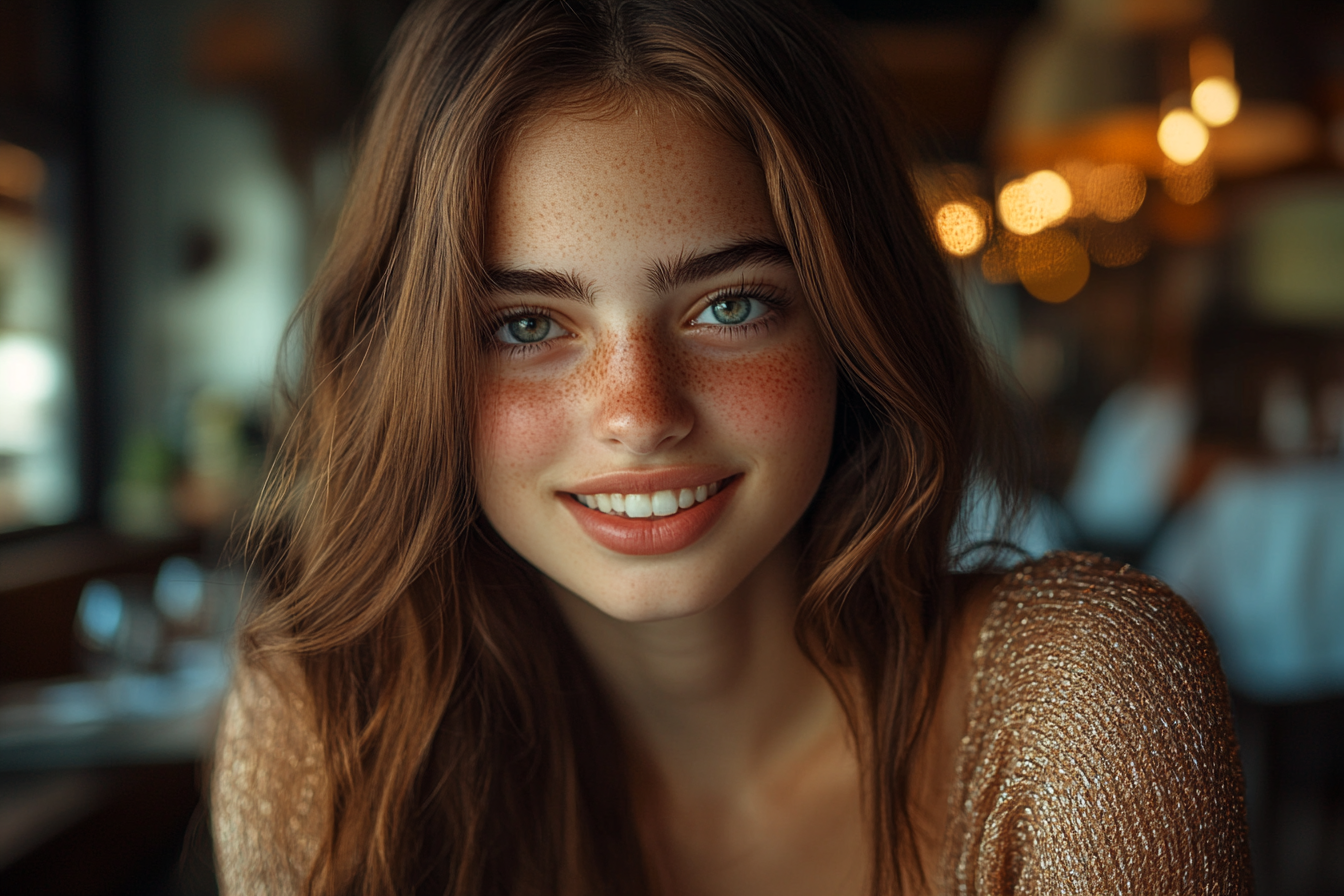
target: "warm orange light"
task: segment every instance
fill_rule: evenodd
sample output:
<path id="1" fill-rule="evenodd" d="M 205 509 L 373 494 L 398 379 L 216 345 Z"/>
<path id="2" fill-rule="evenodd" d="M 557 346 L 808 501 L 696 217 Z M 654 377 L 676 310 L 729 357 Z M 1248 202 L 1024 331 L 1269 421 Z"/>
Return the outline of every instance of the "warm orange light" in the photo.
<path id="1" fill-rule="evenodd" d="M 979 250 L 985 243 L 988 231 L 983 213 L 968 202 L 952 201 L 944 204 L 939 208 L 935 216 L 935 230 L 944 249 L 951 254 L 960 257 L 968 256 Z"/>
<path id="2" fill-rule="evenodd" d="M 1207 34 L 1193 40 L 1190 46 L 1189 55 L 1190 83 L 1197 84 L 1210 77 L 1218 76 L 1228 79 L 1234 79 L 1234 59 L 1232 47 L 1221 37 L 1211 34 Z"/>
<path id="3" fill-rule="evenodd" d="M 1183 205 L 1192 205 L 1198 203 L 1210 194 L 1216 183 L 1215 173 L 1211 165 L 1203 160 L 1191 165 L 1180 165 L 1168 163 L 1164 171 L 1163 189 L 1172 200 Z"/>
<path id="4" fill-rule="evenodd" d="M 1114 223 L 1129 219 L 1138 212 L 1146 196 L 1146 177 L 1136 166 L 1121 163 L 1098 166 L 1090 174 L 1088 180 L 1088 197 L 1094 214 L 1101 220 Z"/>
<path id="5" fill-rule="evenodd" d="M 1067 217 L 1073 203 L 1072 193 L 1066 180 L 1055 171 L 1042 170 L 1006 185 L 999 194 L 998 209 L 1000 218 L 1007 229 L 1021 235 L 1035 234 Z"/>
<path id="6" fill-rule="evenodd" d="M 1072 195 L 1072 202 L 1070 213 L 1071 217 L 1085 217 L 1093 212 L 1088 186 L 1089 180 L 1097 166 L 1089 160 L 1080 158 L 1069 158 L 1061 161 L 1055 165 L 1055 170 L 1063 176 L 1069 187 Z"/>
<path id="7" fill-rule="evenodd" d="M 1236 83 L 1228 78 L 1214 75 L 1199 82 L 1192 92 L 1191 102 L 1194 113 L 1207 124 L 1214 127 L 1225 125 L 1232 121 L 1238 113 L 1240 104 L 1240 90 Z"/>
<path id="8" fill-rule="evenodd" d="M 1027 291 L 1040 300 L 1053 303 L 1066 301 L 1078 293 L 1087 282 L 1090 272 L 1090 264 L 1086 250 L 1073 235 L 1065 229 L 1058 229 L 1039 234 L 1024 241 L 1018 249 L 1017 270 L 1023 285 Z"/>
<path id="9" fill-rule="evenodd" d="M 1055 168 L 1065 179 L 1072 193 L 1072 204 L 1070 215 L 1075 218 L 1084 218 L 1091 215 L 1108 222 L 1124 221 L 1136 214 L 1145 199 L 1147 186 L 1145 174 L 1135 165 L 1120 163 L 1097 165 L 1085 159 L 1074 158 L 1062 160 Z"/>
<path id="10" fill-rule="evenodd" d="M 1142 259 L 1150 249 L 1150 241 L 1145 229 L 1131 220 L 1123 223 L 1090 222 L 1080 235 L 1080 241 L 1084 244 L 1091 259 L 1104 267 L 1117 268 L 1131 265 Z"/>
<path id="11" fill-rule="evenodd" d="M 46 176 L 45 164 L 37 154 L 16 145 L 0 141 L 0 195 L 29 202 L 35 200 L 41 192 Z"/>
<path id="12" fill-rule="evenodd" d="M 1209 138 L 1207 126 L 1188 109 L 1174 109 L 1163 118 L 1158 130 L 1158 143 L 1165 155 L 1178 164 L 1189 165 L 1198 159 L 1207 147 Z"/>
<path id="13" fill-rule="evenodd" d="M 981 272 L 988 283 L 1003 284 L 1017 282 L 1017 254 L 1018 244 L 1024 240 L 1003 228 L 996 230 L 988 248 L 981 258 Z"/>

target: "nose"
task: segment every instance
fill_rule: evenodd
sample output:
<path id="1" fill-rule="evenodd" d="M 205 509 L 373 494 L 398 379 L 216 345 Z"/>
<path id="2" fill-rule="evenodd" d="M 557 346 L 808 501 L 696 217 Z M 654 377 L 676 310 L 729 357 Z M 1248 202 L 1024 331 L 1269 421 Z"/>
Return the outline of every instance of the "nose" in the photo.
<path id="1" fill-rule="evenodd" d="M 694 415 L 686 393 L 686 383 L 674 351 L 654 334 L 644 333 L 618 337 L 599 354 L 596 381 L 596 411 L 594 417 L 594 436 L 637 455 L 647 455 L 666 450 L 684 439 L 693 429 Z"/>

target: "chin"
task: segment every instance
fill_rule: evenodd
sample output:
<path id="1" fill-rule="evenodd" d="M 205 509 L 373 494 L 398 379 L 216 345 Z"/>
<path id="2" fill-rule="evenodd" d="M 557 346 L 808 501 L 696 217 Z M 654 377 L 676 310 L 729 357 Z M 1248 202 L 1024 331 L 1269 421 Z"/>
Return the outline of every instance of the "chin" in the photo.
<path id="1" fill-rule="evenodd" d="M 722 580 L 686 582 L 677 587 L 669 588 L 666 576 L 627 574 L 615 574 L 605 587 L 586 581 L 570 586 L 563 581 L 548 577 L 552 592 L 567 611 L 577 608 L 582 612 L 597 612 L 612 620 L 625 623 L 652 623 L 692 617 L 718 607 L 747 574 L 737 577 L 732 587 L 725 588 Z"/>
<path id="2" fill-rule="evenodd" d="M 602 562 L 604 558 L 579 556 L 576 562 L 552 565 L 544 573 L 561 608 L 573 621 L 575 613 L 592 618 L 597 616 L 623 623 L 651 623 L 687 619 L 714 611 L 742 598 L 748 600 L 767 592 L 788 592 L 794 585 L 799 545 L 791 529 L 780 532 L 758 532 L 756 538 L 727 538 L 703 545 L 704 549 L 656 563 L 647 560 Z"/>

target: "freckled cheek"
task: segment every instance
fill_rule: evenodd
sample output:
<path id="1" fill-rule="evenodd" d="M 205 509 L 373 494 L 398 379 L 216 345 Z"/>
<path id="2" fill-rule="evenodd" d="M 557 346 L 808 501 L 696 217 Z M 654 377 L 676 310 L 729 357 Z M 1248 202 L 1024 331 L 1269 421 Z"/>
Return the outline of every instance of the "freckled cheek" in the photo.
<path id="1" fill-rule="evenodd" d="M 477 456 L 489 461 L 493 470 L 515 477 L 527 478 L 528 473 L 545 464 L 563 449 L 572 426 L 573 396 L 565 383 L 504 379 L 489 382 L 482 395 L 477 428 Z"/>
<path id="2" fill-rule="evenodd" d="M 804 446 L 828 447 L 833 427 L 836 383 L 833 362 L 823 349 L 809 342 L 801 346 L 783 347 L 776 351 L 717 365 L 715 369 L 697 377 L 705 386 L 701 396 L 703 412 L 713 417 L 720 428 L 756 448 L 796 451 Z"/>

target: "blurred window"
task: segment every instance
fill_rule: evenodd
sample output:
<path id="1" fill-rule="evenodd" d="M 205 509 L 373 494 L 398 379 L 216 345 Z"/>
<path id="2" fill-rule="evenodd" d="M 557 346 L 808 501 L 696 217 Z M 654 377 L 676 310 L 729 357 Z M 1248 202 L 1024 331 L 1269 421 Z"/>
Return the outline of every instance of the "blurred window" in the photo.
<path id="1" fill-rule="evenodd" d="M 54 165 L 31 150 L 4 140 L 0 133 L 0 532 L 65 522 L 75 517 L 80 505 L 77 420 L 71 346 L 72 318 L 69 292 L 69 242 Z"/>

